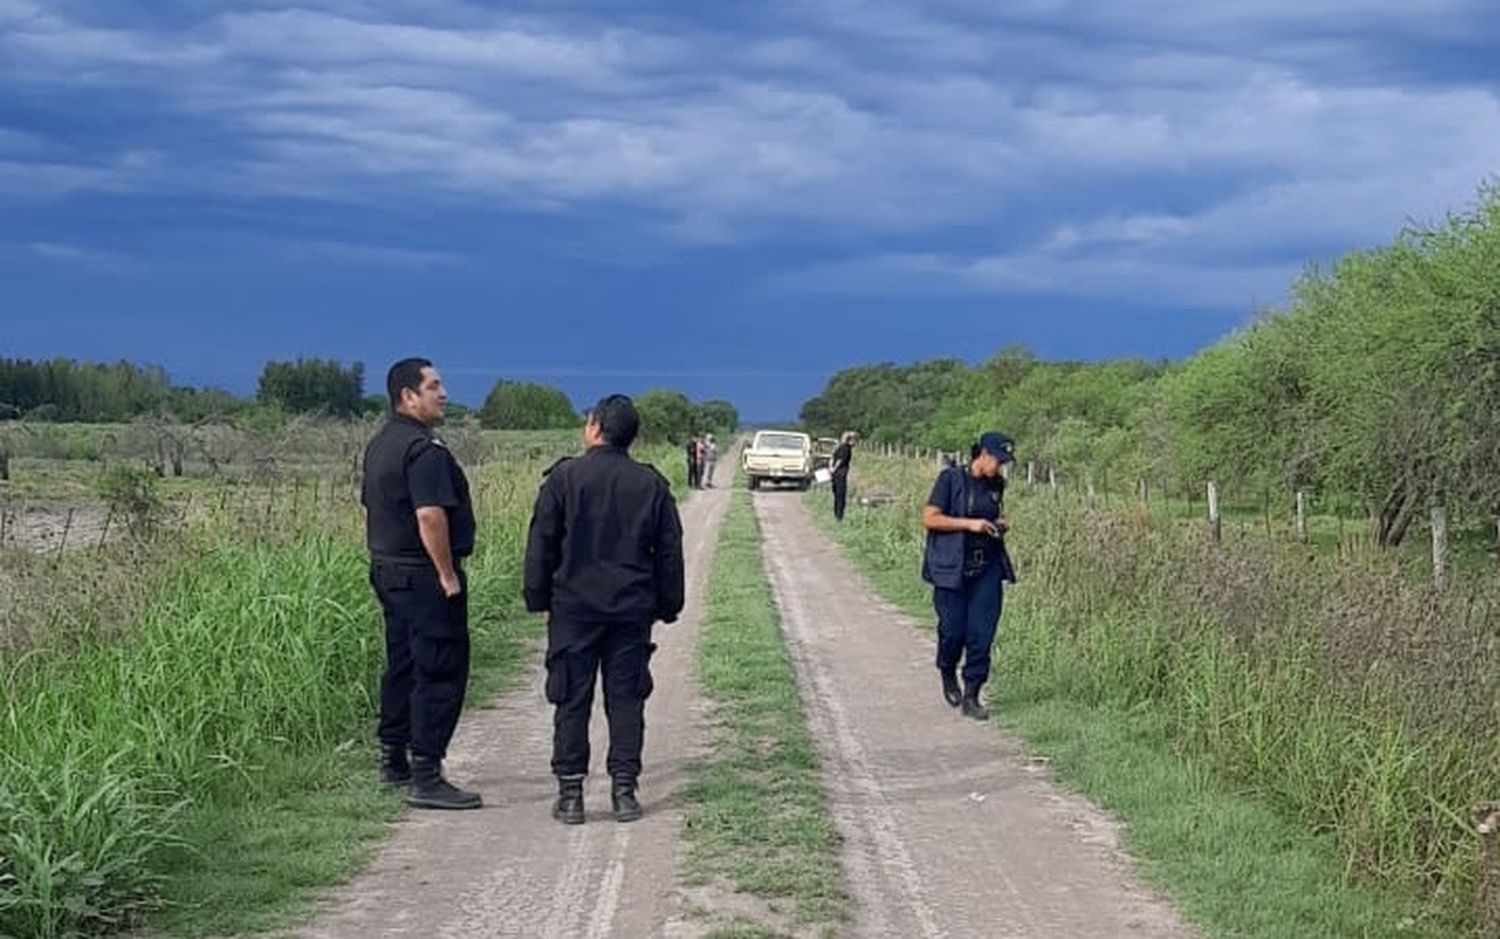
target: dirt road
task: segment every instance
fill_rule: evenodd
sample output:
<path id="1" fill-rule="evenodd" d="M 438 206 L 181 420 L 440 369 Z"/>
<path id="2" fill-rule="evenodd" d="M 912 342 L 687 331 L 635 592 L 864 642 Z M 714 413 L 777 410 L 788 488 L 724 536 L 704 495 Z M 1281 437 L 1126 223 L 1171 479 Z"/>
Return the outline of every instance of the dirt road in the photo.
<path id="1" fill-rule="evenodd" d="M 575 939 L 612 936 L 648 937 L 678 930 L 683 913 L 676 886 L 683 815 L 673 802 L 700 731 L 701 701 L 696 687 L 694 651 L 704 607 L 704 584 L 729 494 L 727 488 L 697 491 L 682 509 L 688 582 L 688 604 L 677 624 L 656 627 L 655 692 L 649 700 L 641 795 L 647 814 L 635 824 L 616 824 L 609 813 L 608 779 L 602 767 L 607 735 L 598 698 L 592 732 L 594 763 L 586 792 L 587 824 L 565 828 L 549 816 L 557 785 L 550 773 L 551 709 L 543 700 L 540 665 L 517 689 L 501 696 L 492 708 L 470 712 L 463 717 L 446 767 L 451 780 L 482 793 L 487 804 L 479 812 L 410 812 L 364 874 L 336 893 L 312 924 L 294 935 L 311 939 L 374 939 L 378 937 Z"/>
<path id="2" fill-rule="evenodd" d="M 1167 905 L 1133 880 L 1108 819 L 1082 801 L 1057 791 L 995 729 L 964 720 L 941 702 L 931 661 L 931 637 L 871 597 L 866 586 L 789 491 L 755 495 L 769 571 L 812 728 L 819 741 L 830 798 L 846 845 L 844 863 L 855 898 L 855 920 L 846 934 L 862 937 L 1191 937 Z M 694 680 L 694 652 L 704 609 L 704 585 L 729 490 L 697 492 L 684 508 L 690 601 L 679 624 L 658 628 L 657 690 L 648 704 L 646 764 L 641 790 L 649 811 L 637 824 L 618 825 L 608 815 L 607 777 L 597 769 L 589 781 L 589 823 L 567 828 L 551 820 L 550 711 L 542 699 L 540 667 L 491 708 L 466 714 L 453 749 L 449 775 L 486 795 L 484 810 L 464 813 L 410 812 L 364 874 L 331 897 L 313 923 L 294 934 L 309 939 L 543 937 L 547 938 L 697 936 L 704 928 L 677 885 L 683 816 L 674 798 L 702 738 L 703 705 Z M 602 758 L 606 731 L 599 719 L 593 728 L 596 758 Z"/>
<path id="3" fill-rule="evenodd" d="M 940 698 L 931 636 L 871 597 L 866 583 L 811 520 L 800 498 L 782 492 L 755 496 L 767 563 L 808 716 L 818 739 L 830 799 L 846 845 L 844 861 L 856 903 L 854 934 L 863 937 L 1066 937 L 1070 939 L 1191 936 L 1169 907 L 1133 880 L 1109 820 L 1083 801 L 1058 791 L 993 727 L 962 718 Z"/>

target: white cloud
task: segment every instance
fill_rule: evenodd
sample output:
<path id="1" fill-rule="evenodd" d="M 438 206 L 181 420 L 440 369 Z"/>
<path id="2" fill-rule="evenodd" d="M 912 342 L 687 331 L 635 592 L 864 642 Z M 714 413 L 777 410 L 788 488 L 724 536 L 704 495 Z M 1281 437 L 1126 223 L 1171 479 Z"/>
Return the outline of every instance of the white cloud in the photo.
<path id="1" fill-rule="evenodd" d="M 66 264 L 98 272 L 117 274 L 137 272 L 141 267 L 140 261 L 132 256 L 118 252 L 84 247 L 73 244 L 47 241 L 34 241 L 25 246 L 33 255 L 44 260 Z"/>
<path id="2" fill-rule="evenodd" d="M 1242 313 L 1285 303 L 1291 282 L 1301 273 L 1301 265 L 1290 263 L 1209 264 L 1173 261 L 1126 255 L 1071 257 L 1038 250 L 983 256 L 924 254 L 887 254 L 817 265 L 774 278 L 770 285 L 782 290 L 862 296 L 911 296 L 1012 295 L 1061 296 L 1119 300 L 1133 304 Z"/>
<path id="3" fill-rule="evenodd" d="M 633 59 L 672 54 L 673 42 L 616 31 L 605 31 L 587 37 L 519 28 L 461 29 L 390 23 L 378 23 L 298 9 L 224 16 L 218 24 L 226 54 L 304 65 L 379 62 L 435 65 L 451 73 L 473 69 L 537 80 L 553 80 L 598 86 L 620 78 L 622 69 Z"/>
<path id="4" fill-rule="evenodd" d="M 33 199 L 63 196 L 83 191 L 127 191 L 138 188 L 143 180 L 154 173 L 157 162 L 152 153 L 133 151 L 119 155 L 111 163 L 97 165 L 51 160 L 0 159 L 0 195 L 23 199 Z"/>
<path id="5" fill-rule="evenodd" d="M 836 277 L 942 281 L 977 290 L 1150 291 L 1158 278 L 1175 279 L 1184 298 L 1232 294 L 1240 304 L 1310 254 L 1388 239 L 1406 217 L 1430 218 L 1466 201 L 1495 164 L 1500 108 L 1492 86 L 1405 82 L 1368 67 L 1371 44 L 1413 34 L 1436 43 L 1462 40 L 1484 22 L 1479 0 L 1443 0 L 1421 7 L 1394 0 L 1277 0 L 1212 3 L 1154 0 L 1126 8 L 1074 0 L 948 1 L 939 6 L 836 0 L 766 7 L 766 32 L 729 33 L 656 19 L 638 27 L 563 15 L 503 16 L 466 4 L 349 0 L 221 14 L 173 32 L 104 28 L 84 18 L 72 23 L 28 0 L 0 0 L 1 73 L 16 81 L 140 89 L 137 103 L 167 129 L 158 149 L 142 157 L 107 139 L 90 149 L 128 154 L 101 164 L 0 132 L 0 195 L 64 195 L 90 189 L 186 191 L 428 203 L 452 200 L 491 210 L 630 207 L 652 231 L 689 242 L 829 237 L 878 247 L 854 249 L 855 260 L 784 280 L 827 288 Z M 1009 229 L 1021 210 L 1037 244 L 1020 247 L 975 231 Z M 880 253 L 879 238 L 899 237 L 901 251 Z M 1358 65 L 1362 79 L 1325 77 Z"/>
<path id="6" fill-rule="evenodd" d="M 23 26 L 52 20 L 40 5 L 30 0 L 0 0 L 0 26 Z"/>
<path id="7" fill-rule="evenodd" d="M 294 259 L 311 260 L 328 260 L 342 262 L 421 269 L 467 263 L 469 257 L 455 252 L 339 241 L 313 240 L 281 243 L 278 247 L 279 251 Z"/>
<path id="8" fill-rule="evenodd" d="M 0 153 L 25 154 L 41 152 L 46 148 L 46 139 L 41 135 L 28 131 L 14 128 L 0 127 Z"/>
<path id="9" fill-rule="evenodd" d="M 219 59 L 220 51 L 209 46 L 120 30 L 84 28 L 68 25 L 50 18 L 21 21 L 20 27 L 3 39 L 17 56 L 35 59 L 51 64 L 71 63 L 90 66 L 111 65 L 165 69 L 188 66 L 209 66 Z M 78 76 L 82 80 L 89 80 L 87 74 Z"/>

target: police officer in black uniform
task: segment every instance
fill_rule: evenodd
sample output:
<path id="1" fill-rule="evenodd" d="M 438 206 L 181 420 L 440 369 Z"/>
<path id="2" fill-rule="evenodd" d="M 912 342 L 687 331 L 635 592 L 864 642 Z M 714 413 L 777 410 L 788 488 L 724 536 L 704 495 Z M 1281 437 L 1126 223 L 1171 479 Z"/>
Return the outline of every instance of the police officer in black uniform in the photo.
<path id="1" fill-rule="evenodd" d="M 462 561 L 473 551 L 476 527 L 467 480 L 455 457 L 432 429 L 443 420 L 447 395 L 440 376 L 427 359 L 407 358 L 392 365 L 386 381 L 393 414 L 366 447 L 361 498 L 367 512 L 367 542 L 371 557 L 370 580 L 385 614 L 387 663 L 382 682 L 378 735 L 382 749 L 381 778 L 393 785 L 410 785 L 407 802 L 421 808 L 468 809 L 481 806 L 481 796 L 452 786 L 443 776 L 442 764 L 463 704 L 468 679 L 470 646 L 467 618 L 467 582 Z"/>
<path id="2" fill-rule="evenodd" d="M 700 438 L 695 434 L 691 434 L 685 445 L 685 452 L 687 464 L 687 482 L 690 488 L 695 489 L 701 488 L 702 470 L 702 452 Z"/>
<path id="3" fill-rule="evenodd" d="M 1014 442 L 1004 433 L 993 431 L 983 434 L 971 449 L 968 465 L 947 465 L 938 475 L 921 517 L 927 535 L 921 575 L 933 588 L 933 603 L 938 616 L 936 665 L 940 674 L 944 699 L 967 717 L 987 721 L 990 711 L 980 702 L 980 691 L 990 676 L 992 649 L 1002 608 L 1004 582 L 1015 583 L 1015 569 L 1004 540 L 1009 523 L 1004 514 L 1005 479 L 1014 460 Z M 958 669 L 962 659 L 963 688 L 958 687 Z"/>
<path id="4" fill-rule="evenodd" d="M 638 413 L 629 397 L 614 394 L 601 400 L 589 413 L 584 433 L 587 450 L 583 457 L 558 462 L 546 475 L 534 506 L 524 563 L 524 596 L 528 610 L 544 613 L 548 624 L 546 699 L 555 706 L 552 769 L 560 784 L 552 815 L 568 825 L 584 822 L 583 785 L 590 763 L 589 725 L 596 677 L 601 671 L 610 742 L 606 765 L 611 778 L 613 816 L 622 823 L 640 818 L 642 811 L 636 795 L 644 733 L 644 703 L 654 687 L 649 665 L 653 622 L 674 622 L 685 603 L 681 521 L 667 481 L 655 470 L 630 458 L 628 450 L 639 429 Z"/>
<path id="5" fill-rule="evenodd" d="M 833 509 L 836 520 L 842 521 L 845 515 L 848 486 L 848 479 L 853 450 L 858 441 L 858 435 L 850 430 L 844 433 L 840 444 L 831 456 L 829 465 L 830 469 L 833 498 Z"/>

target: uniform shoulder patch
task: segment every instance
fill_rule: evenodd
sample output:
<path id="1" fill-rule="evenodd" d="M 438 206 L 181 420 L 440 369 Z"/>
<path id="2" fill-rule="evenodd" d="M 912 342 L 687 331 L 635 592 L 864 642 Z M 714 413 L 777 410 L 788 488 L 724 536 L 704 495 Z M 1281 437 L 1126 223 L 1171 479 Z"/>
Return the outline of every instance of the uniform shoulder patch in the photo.
<path id="1" fill-rule="evenodd" d="M 439 441 L 427 434 L 414 434 L 405 444 L 404 459 L 409 462 L 414 460 L 430 446 Z"/>
<path id="2" fill-rule="evenodd" d="M 564 456 L 559 458 L 543 470 L 541 474 L 544 479 L 551 475 L 556 469 L 565 463 L 570 461 L 575 458 L 571 456 Z"/>

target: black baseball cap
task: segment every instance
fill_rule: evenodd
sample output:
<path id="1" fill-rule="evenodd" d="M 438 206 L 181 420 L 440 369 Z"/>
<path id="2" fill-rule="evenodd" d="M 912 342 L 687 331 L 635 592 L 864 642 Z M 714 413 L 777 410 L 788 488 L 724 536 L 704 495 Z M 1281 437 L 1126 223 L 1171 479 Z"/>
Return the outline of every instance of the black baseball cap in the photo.
<path id="1" fill-rule="evenodd" d="M 987 431 L 979 437 L 979 446 L 982 451 L 987 452 L 994 456 L 1002 463 L 1013 462 L 1015 458 L 1014 453 L 1015 445 L 1013 439 L 1000 431 Z"/>

